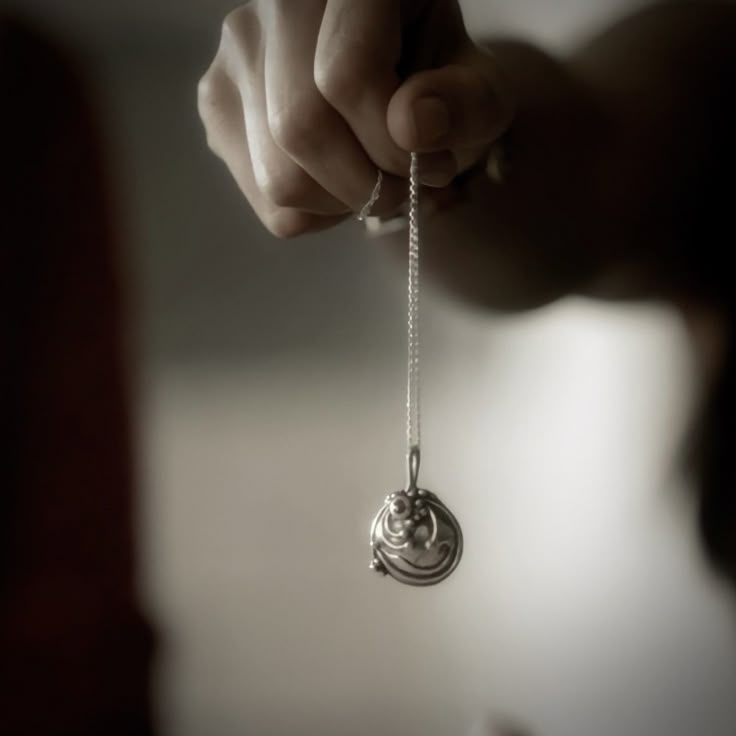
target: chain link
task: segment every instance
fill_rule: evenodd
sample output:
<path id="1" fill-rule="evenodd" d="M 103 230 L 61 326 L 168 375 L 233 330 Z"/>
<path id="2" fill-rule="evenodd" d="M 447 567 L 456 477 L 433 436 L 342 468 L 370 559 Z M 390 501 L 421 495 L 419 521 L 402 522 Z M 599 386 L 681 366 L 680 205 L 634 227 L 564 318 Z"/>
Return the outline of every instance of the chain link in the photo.
<path id="1" fill-rule="evenodd" d="M 408 295 L 407 334 L 408 353 L 407 378 L 407 433 L 408 453 L 418 452 L 420 447 L 419 366 L 419 295 L 419 254 L 420 239 L 419 216 L 419 199 L 418 162 L 417 154 L 412 152 L 410 170 L 409 224 Z"/>

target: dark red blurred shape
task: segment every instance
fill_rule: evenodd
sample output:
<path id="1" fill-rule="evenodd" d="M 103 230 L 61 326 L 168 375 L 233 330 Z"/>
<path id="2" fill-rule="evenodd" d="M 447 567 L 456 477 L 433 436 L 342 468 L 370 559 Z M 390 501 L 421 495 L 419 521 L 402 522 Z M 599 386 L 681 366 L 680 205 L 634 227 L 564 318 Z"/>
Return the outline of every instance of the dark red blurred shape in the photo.
<path id="1" fill-rule="evenodd" d="M 0 478 L 0 733 L 4 736 L 62 734 L 105 736 L 151 734 L 149 670 L 152 648 L 150 632 L 136 603 L 133 519 L 133 469 L 121 339 L 120 288 L 114 241 L 95 125 L 77 76 L 63 53 L 20 23 L 0 18 L 0 399 L 2 471 Z"/>

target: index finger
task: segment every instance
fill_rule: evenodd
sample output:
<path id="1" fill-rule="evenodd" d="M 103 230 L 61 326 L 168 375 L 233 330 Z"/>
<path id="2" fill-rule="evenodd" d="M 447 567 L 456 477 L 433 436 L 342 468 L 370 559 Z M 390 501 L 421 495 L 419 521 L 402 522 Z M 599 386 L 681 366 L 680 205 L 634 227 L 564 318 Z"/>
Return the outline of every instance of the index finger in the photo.
<path id="1" fill-rule="evenodd" d="M 409 167 L 409 154 L 398 147 L 389 134 L 386 117 L 389 101 L 401 83 L 396 71 L 401 55 L 401 4 L 396 0 L 328 0 L 319 34 L 314 64 L 314 77 L 318 88 L 324 97 L 344 118 L 374 163 L 384 171 L 406 177 Z"/>

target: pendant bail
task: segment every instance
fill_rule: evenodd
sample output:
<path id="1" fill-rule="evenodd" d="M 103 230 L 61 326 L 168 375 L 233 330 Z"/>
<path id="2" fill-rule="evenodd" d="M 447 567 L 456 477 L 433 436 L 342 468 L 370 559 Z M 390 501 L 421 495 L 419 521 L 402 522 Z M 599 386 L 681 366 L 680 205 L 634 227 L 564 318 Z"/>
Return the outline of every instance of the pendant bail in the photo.
<path id="1" fill-rule="evenodd" d="M 414 445 L 409 448 L 408 457 L 408 485 L 407 490 L 417 489 L 419 467 L 420 465 L 420 449 L 418 445 Z"/>

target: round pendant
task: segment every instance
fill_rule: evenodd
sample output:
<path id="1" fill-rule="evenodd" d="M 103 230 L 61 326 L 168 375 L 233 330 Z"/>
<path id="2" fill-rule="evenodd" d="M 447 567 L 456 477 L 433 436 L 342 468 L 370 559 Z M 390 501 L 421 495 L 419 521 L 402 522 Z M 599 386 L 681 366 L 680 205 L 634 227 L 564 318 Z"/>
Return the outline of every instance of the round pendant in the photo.
<path id="1" fill-rule="evenodd" d="M 371 525 L 370 541 L 373 557 L 370 568 L 384 575 L 388 574 L 399 582 L 417 586 L 426 586 L 439 583 L 452 573 L 461 559 L 463 547 L 462 533 L 456 518 L 435 494 L 411 484 L 408 489 L 389 494 Z"/>

